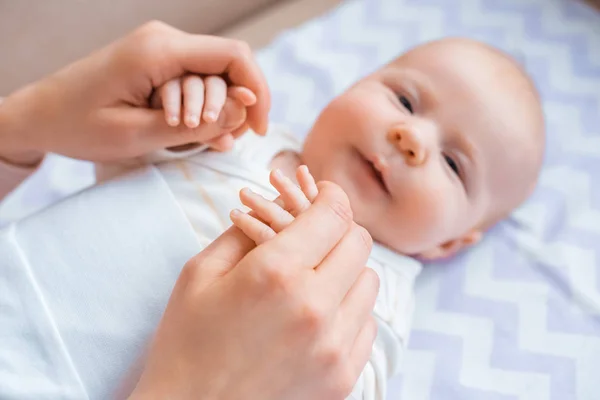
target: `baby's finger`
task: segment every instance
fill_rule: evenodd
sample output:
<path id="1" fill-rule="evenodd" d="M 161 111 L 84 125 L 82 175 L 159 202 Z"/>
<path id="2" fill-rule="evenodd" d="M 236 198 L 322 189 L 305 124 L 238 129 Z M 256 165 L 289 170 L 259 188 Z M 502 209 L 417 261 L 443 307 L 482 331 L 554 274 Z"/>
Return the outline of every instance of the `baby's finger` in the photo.
<path id="1" fill-rule="evenodd" d="M 183 78 L 183 84 L 182 82 L 183 90 L 184 112 L 184 123 L 190 128 L 196 128 L 200 123 L 200 118 L 204 102 L 204 95 L 205 89 L 203 79 L 196 75 L 188 75 Z"/>
<path id="2" fill-rule="evenodd" d="M 300 188 L 296 185 L 288 178 L 282 174 L 280 170 L 274 170 L 270 176 L 270 182 L 280 194 L 283 201 L 286 206 L 286 210 L 290 212 L 295 217 L 307 209 L 311 204 L 310 202 Z"/>
<path id="3" fill-rule="evenodd" d="M 218 151 L 223 152 L 231 150 L 234 144 L 234 138 L 231 133 L 227 133 L 207 142 L 207 145 L 213 149 Z"/>
<path id="4" fill-rule="evenodd" d="M 258 194 L 247 188 L 245 188 L 240 191 L 240 199 L 243 204 L 251 209 L 256 216 L 266 223 L 277 233 L 281 232 L 285 228 L 294 220 L 293 216 L 274 201 L 270 201 Z"/>
<path id="5" fill-rule="evenodd" d="M 251 106 L 255 104 L 257 100 L 256 95 L 249 89 L 244 87 L 238 86 L 233 87 L 228 87 L 228 97 L 234 98 L 240 101 L 243 105 L 247 107 Z"/>
<path id="6" fill-rule="evenodd" d="M 181 104 L 181 80 L 178 78 L 167 82 L 160 88 L 160 95 L 162 99 L 162 105 L 164 110 L 167 123 L 171 126 L 178 126 L 180 122 Z"/>
<path id="7" fill-rule="evenodd" d="M 318 189 L 314 178 L 305 164 L 297 168 L 296 176 L 300 186 L 306 197 L 311 203 L 314 201 L 318 194 Z"/>
<path id="8" fill-rule="evenodd" d="M 204 79 L 204 83 L 206 87 L 206 91 L 203 114 L 203 118 L 202 119 L 209 123 L 212 123 L 217 121 L 227 97 L 227 86 L 225 81 L 220 76 L 210 76 Z"/>
<path id="9" fill-rule="evenodd" d="M 238 228 L 249 238 L 259 245 L 271 239 L 276 236 L 276 234 L 271 227 L 270 227 L 256 218 L 239 210 L 234 209 L 230 214 L 231 221 Z"/>

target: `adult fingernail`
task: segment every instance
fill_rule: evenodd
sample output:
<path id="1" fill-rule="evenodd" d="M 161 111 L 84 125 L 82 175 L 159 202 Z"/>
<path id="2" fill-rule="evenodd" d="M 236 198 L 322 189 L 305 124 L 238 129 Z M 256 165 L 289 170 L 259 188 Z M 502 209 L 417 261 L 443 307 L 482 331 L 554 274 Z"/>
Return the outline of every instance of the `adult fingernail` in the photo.
<path id="1" fill-rule="evenodd" d="M 241 211 L 237 209 L 233 209 L 230 214 L 232 218 L 234 218 L 239 217 L 242 213 Z"/>
<path id="2" fill-rule="evenodd" d="M 245 195 L 253 195 L 255 192 L 251 189 L 247 187 L 246 187 L 241 190 Z"/>
<path id="3" fill-rule="evenodd" d="M 268 129 L 268 123 L 266 122 L 262 124 L 257 128 L 256 133 L 257 133 L 261 136 L 266 136 Z"/>

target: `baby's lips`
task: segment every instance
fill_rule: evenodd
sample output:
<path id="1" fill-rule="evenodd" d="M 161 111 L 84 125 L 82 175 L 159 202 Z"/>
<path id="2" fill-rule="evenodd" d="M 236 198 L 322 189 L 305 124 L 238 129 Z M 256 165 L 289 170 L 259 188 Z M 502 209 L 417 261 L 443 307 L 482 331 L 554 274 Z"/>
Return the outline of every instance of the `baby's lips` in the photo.
<path id="1" fill-rule="evenodd" d="M 388 169 L 389 165 L 389 164 L 387 160 L 384 156 L 380 155 L 375 155 L 373 159 L 373 164 L 377 170 L 381 171 L 379 172 L 384 172 Z"/>

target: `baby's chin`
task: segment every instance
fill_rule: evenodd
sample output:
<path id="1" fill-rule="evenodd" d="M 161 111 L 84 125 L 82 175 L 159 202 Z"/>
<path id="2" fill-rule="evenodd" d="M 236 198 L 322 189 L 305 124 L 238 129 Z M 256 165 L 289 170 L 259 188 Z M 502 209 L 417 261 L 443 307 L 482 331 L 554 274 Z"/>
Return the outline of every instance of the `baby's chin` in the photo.
<path id="1" fill-rule="evenodd" d="M 397 215 L 393 218 L 386 214 L 386 210 L 381 208 L 376 204 L 372 204 L 364 201 L 349 194 L 350 203 L 353 210 L 354 217 L 354 221 L 365 228 L 371 236 L 374 242 L 389 249 L 390 250 L 402 255 L 414 258 L 420 261 L 424 261 L 429 259 L 424 255 L 432 254 L 432 250 L 441 249 L 444 241 L 441 241 L 436 233 L 437 229 L 427 229 L 422 225 L 410 222 L 410 217 L 403 218 L 402 216 Z"/>

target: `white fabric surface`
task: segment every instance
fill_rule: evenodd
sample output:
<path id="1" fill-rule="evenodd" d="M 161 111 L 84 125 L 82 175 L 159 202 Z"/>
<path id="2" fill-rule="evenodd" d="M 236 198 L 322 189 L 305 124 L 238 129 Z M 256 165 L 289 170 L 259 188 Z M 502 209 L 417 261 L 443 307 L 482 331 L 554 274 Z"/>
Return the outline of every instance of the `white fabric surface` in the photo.
<path id="1" fill-rule="evenodd" d="M 199 245 L 190 226 L 161 177 L 154 168 L 150 167 L 72 197 L 30 218 L 9 226 L 0 232 L 0 286 L 2 294 L 0 303 L 0 399 L 108 399 L 128 384 L 122 380 L 136 363 L 161 315 L 175 280 L 186 261 L 199 251 Z"/>

